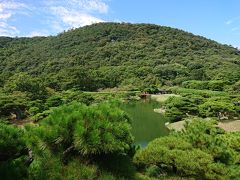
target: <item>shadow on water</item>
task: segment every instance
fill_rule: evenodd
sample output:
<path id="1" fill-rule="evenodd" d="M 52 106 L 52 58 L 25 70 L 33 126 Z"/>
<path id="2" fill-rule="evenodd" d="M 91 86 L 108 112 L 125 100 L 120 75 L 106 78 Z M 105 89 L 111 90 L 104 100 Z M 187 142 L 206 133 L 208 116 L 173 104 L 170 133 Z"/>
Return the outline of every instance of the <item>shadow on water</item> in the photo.
<path id="1" fill-rule="evenodd" d="M 123 110 L 124 110 L 128 113 L 132 120 L 132 132 L 135 138 L 135 142 L 136 144 L 142 146 L 140 147 L 145 147 L 149 142 L 158 137 L 167 135 L 168 133 L 168 129 L 164 126 L 167 121 L 167 120 L 164 116 L 158 113 L 154 112 L 154 109 L 160 107 L 160 105 L 158 102 L 148 99 L 150 100 L 144 100 L 133 102 L 129 102 L 125 104 L 124 103 Z"/>

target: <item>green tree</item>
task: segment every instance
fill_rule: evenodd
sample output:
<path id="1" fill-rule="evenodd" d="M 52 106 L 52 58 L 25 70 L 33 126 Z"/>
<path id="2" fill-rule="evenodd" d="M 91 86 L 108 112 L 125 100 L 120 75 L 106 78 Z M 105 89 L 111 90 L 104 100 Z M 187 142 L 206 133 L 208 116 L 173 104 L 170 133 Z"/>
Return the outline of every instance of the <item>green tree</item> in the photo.
<path id="1" fill-rule="evenodd" d="M 171 97 L 165 101 L 167 102 L 164 103 L 166 110 L 166 111 L 165 115 L 173 122 L 181 120 L 183 118 L 188 116 L 189 115 L 198 115 L 198 104 L 202 103 L 203 99 L 201 96 L 193 95 L 186 94 L 185 96 L 181 97 Z"/>
<path id="2" fill-rule="evenodd" d="M 17 120 L 19 120 L 25 117 L 26 115 L 27 103 L 28 97 L 27 99 L 26 94 L 20 92 L 16 92 L 12 94 L 0 94 L 0 117 L 9 117 L 10 115 L 14 115 Z"/>
<path id="3" fill-rule="evenodd" d="M 233 103 L 227 99 L 228 100 L 220 98 L 213 98 L 215 97 L 208 99 L 206 102 L 200 105 L 199 106 L 199 112 L 201 116 L 206 117 L 219 117 L 220 113 L 226 113 L 224 114 L 228 117 L 234 116 L 232 115 L 236 114 L 235 108 Z"/>
<path id="4" fill-rule="evenodd" d="M 169 136 L 158 138 L 149 143 L 147 147 L 137 152 L 133 159 L 138 168 L 148 175 L 149 169 L 155 166 L 155 172 L 150 175 L 161 178 L 165 173 L 168 176 L 178 176 L 187 178 L 204 179 L 236 179 L 239 175 L 240 169 L 238 165 L 239 161 L 239 148 L 237 147 L 240 141 L 239 133 L 225 133 L 223 130 L 216 127 L 216 122 L 202 119 L 193 119 L 185 125 L 185 130 L 181 132 L 172 132 Z"/>
<path id="5" fill-rule="evenodd" d="M 47 95 L 47 92 L 45 87 L 41 79 L 32 77 L 26 73 L 16 73 L 16 74 L 9 78 L 7 82 L 4 86 L 4 90 L 11 93 L 15 91 L 18 91 L 26 93 L 26 94 L 29 98 L 33 100 L 38 99 L 45 99 Z"/>
<path id="6" fill-rule="evenodd" d="M 240 92 L 240 81 L 237 81 L 233 86 L 233 90 L 237 92 Z"/>
<path id="7" fill-rule="evenodd" d="M 0 122 L 0 170 L 1 178 L 6 179 L 19 179 L 23 178 L 27 176 L 27 169 L 33 160 L 32 152 L 31 149 L 28 149 L 25 141 L 23 137 L 23 132 L 22 130 L 7 124 Z"/>
<path id="8" fill-rule="evenodd" d="M 124 152 L 129 149 L 132 142 L 132 136 L 130 132 L 130 128 L 129 119 L 127 115 L 122 111 L 115 106 L 108 103 L 105 103 L 97 105 L 88 106 L 76 103 L 69 105 L 65 105 L 53 111 L 53 113 L 48 117 L 44 120 L 41 121 L 40 128 L 41 131 L 44 132 L 44 139 L 50 146 L 55 147 L 59 147 L 67 148 L 71 147 L 79 152 L 84 155 L 98 154 L 107 153 L 120 152 Z"/>

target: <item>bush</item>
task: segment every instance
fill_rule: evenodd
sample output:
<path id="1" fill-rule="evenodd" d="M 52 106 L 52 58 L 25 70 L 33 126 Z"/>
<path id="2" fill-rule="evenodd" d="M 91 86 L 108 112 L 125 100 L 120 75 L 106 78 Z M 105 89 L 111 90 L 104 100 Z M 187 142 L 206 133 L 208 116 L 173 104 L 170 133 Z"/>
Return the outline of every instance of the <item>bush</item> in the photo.
<path id="1" fill-rule="evenodd" d="M 170 90 L 174 93 L 179 94 L 191 94 L 200 95 L 206 98 L 214 96 L 228 96 L 228 93 L 221 91 L 204 90 L 192 89 L 182 88 L 180 87 L 172 87 L 168 89 Z"/>
<path id="2" fill-rule="evenodd" d="M 51 108 L 51 109 L 43 111 L 43 112 L 38 113 L 31 117 L 35 122 L 37 122 L 45 118 L 51 114 L 53 110 L 53 108 Z"/>
<path id="3" fill-rule="evenodd" d="M 220 98 L 210 98 L 204 103 L 200 105 L 199 106 L 199 112 L 202 117 L 221 117 L 219 116 L 220 114 L 218 113 L 225 113 L 226 116 L 230 117 L 235 113 L 235 109 L 234 105 L 231 101 L 222 99 Z"/>
<path id="4" fill-rule="evenodd" d="M 173 173 L 177 174 L 181 176 L 189 176 L 202 178 L 206 177 L 208 172 L 211 171 L 210 166 L 214 163 L 213 158 L 210 154 L 197 149 L 193 148 L 190 143 L 183 139 L 175 137 L 163 137 L 165 138 L 160 138 L 153 141 L 148 145 L 146 149 L 141 150 L 136 154 L 134 158 L 134 162 L 139 166 L 145 166 L 145 167 L 153 165 L 159 168 L 161 164 L 166 166 L 169 173 Z M 158 175 L 158 173 L 155 173 L 151 175 Z M 149 172 L 149 168 L 148 170 L 145 172 Z"/>
<path id="5" fill-rule="evenodd" d="M 77 160 L 73 160 L 65 167 L 65 171 L 64 175 L 66 180 L 80 179 L 89 180 L 95 179 L 99 177 L 98 176 L 97 167 L 96 167 L 92 165 L 86 165 L 82 163 Z"/>
<path id="6" fill-rule="evenodd" d="M 184 88 L 195 89 L 203 90 L 204 89 L 208 89 L 208 82 L 206 81 L 202 81 L 193 80 L 189 81 L 186 81 L 182 83 L 182 85 Z"/>
<path id="7" fill-rule="evenodd" d="M 240 169 L 238 165 L 239 161 L 239 146 L 240 138 L 239 133 L 232 133 L 225 134 L 223 130 L 215 127 L 215 121 L 210 121 L 199 119 L 193 119 L 190 123 L 186 124 L 185 130 L 181 132 L 172 132 L 169 136 L 158 138 L 149 143 L 147 147 L 138 151 L 135 155 L 133 160 L 139 169 L 143 171 L 146 175 L 161 178 L 161 171 L 166 172 L 168 176 L 174 176 L 198 179 L 227 179 L 232 178 L 234 179 L 238 177 Z"/>
<path id="8" fill-rule="evenodd" d="M 37 107 L 30 107 L 28 111 L 28 113 L 32 116 L 37 115 L 35 114 L 40 113 L 40 109 Z"/>
<path id="9" fill-rule="evenodd" d="M 233 86 L 233 90 L 237 92 L 240 92 L 240 81 L 237 81 Z"/>
<path id="10" fill-rule="evenodd" d="M 61 147 L 68 148 L 68 146 L 74 145 L 74 148 L 82 154 L 85 155 L 108 153 L 119 152 L 124 152 L 129 149 L 131 144 L 133 140 L 130 130 L 129 118 L 122 110 L 118 109 L 115 105 L 108 103 L 104 103 L 97 105 L 88 106 L 81 104 L 77 103 L 73 103 L 68 105 L 65 105 L 56 109 L 51 113 L 49 117 L 41 121 L 40 128 L 43 133 L 44 131 L 44 139 L 50 146 L 55 147 Z"/>
<path id="11" fill-rule="evenodd" d="M 155 165 L 153 165 L 149 167 L 146 169 L 146 175 L 150 177 L 158 177 L 159 176 L 161 171 L 159 167 Z"/>
<path id="12" fill-rule="evenodd" d="M 177 97 L 175 96 L 171 97 L 165 101 L 166 112 L 165 114 L 170 120 L 172 122 L 180 121 L 183 118 L 188 116 L 189 115 L 197 115 L 198 113 L 198 104 L 202 102 L 203 101 L 201 97 L 193 95 L 187 95 L 184 97 Z"/>
<path id="13" fill-rule="evenodd" d="M 223 91 L 226 84 L 226 82 L 225 81 L 217 80 L 205 81 L 189 80 L 191 81 L 186 81 L 182 83 L 182 86 L 185 88 L 191 89 L 206 90 L 219 91 Z"/>
<path id="14" fill-rule="evenodd" d="M 211 80 L 213 81 L 209 81 L 208 84 L 208 88 L 209 90 L 218 91 L 223 91 L 225 86 L 226 86 L 226 82 L 225 81 L 217 80 Z"/>
<path id="15" fill-rule="evenodd" d="M 0 122 L 0 170 L 1 178 L 4 179 L 19 179 L 23 177 L 26 177 L 27 173 L 27 167 L 26 162 L 28 161 L 27 154 L 28 156 L 28 151 L 27 149 L 25 140 L 23 138 L 23 132 L 22 130 L 7 124 Z"/>
<path id="16" fill-rule="evenodd" d="M 45 106 L 50 107 L 55 107 L 59 106 L 63 104 L 63 101 L 61 97 L 57 96 L 53 96 L 49 97 L 46 101 Z"/>

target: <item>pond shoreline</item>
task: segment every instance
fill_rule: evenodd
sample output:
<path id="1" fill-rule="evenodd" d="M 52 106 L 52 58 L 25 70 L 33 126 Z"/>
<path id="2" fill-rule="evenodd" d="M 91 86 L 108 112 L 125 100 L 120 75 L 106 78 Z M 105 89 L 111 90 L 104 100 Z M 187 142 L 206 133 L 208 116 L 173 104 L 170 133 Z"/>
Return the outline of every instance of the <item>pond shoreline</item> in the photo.
<path id="1" fill-rule="evenodd" d="M 217 125 L 215 126 L 221 128 L 227 132 L 240 132 L 240 120 L 229 120 L 227 121 L 219 121 Z M 180 121 L 172 123 L 165 123 L 165 125 L 169 130 L 182 131 L 184 128 L 184 126 L 186 122 L 186 120 L 181 120 L 183 121 Z"/>

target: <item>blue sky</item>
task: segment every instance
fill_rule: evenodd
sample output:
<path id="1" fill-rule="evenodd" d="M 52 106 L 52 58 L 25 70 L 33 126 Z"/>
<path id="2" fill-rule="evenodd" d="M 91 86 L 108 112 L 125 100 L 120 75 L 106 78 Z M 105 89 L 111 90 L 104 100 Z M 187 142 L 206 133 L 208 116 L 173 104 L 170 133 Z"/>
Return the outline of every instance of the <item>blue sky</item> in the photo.
<path id="1" fill-rule="evenodd" d="M 140 23 L 150 23 L 168 26 L 177 28 L 218 41 L 225 44 L 230 44 L 236 47 L 240 47 L 240 0 L 0 0 L 0 36 L 28 36 L 55 35 L 70 28 L 74 28 L 98 22 L 102 22 L 106 21 Z"/>

